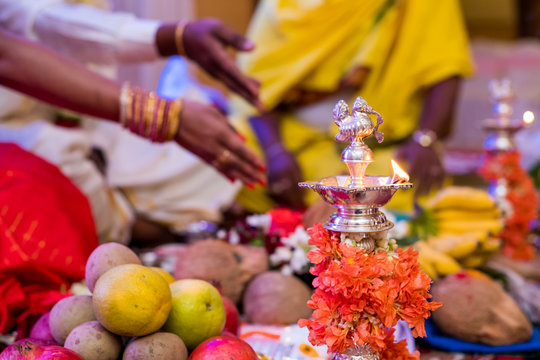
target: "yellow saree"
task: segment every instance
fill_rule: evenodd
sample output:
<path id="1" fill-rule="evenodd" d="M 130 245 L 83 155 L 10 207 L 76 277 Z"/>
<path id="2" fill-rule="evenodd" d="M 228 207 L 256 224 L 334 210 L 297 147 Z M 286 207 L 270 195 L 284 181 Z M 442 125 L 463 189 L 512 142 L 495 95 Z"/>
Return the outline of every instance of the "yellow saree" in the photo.
<path id="1" fill-rule="evenodd" d="M 337 91 L 342 78 L 354 68 L 361 66 L 369 69 L 369 75 L 356 95 L 362 95 L 386 120 L 381 129 L 384 133 L 386 142 L 397 141 L 408 138 L 416 127 L 425 91 L 436 83 L 453 76 L 466 76 L 472 72 L 467 37 L 457 0 L 262 0 L 259 5 L 246 35 L 258 45 L 254 52 L 244 55 L 239 60 L 242 70 L 261 81 L 261 98 L 270 110 L 278 105 L 291 89 L 330 92 Z M 327 109 L 329 131 L 325 133 L 300 123 L 290 114 L 284 114 L 281 129 L 284 143 L 297 157 L 305 178 L 313 180 L 344 171 L 345 167 L 339 161 L 340 155 L 334 143 L 331 128 L 331 106 Z M 240 195 L 241 202 L 251 211 L 266 211 L 273 203 L 258 190 L 245 189 Z M 367 170 L 372 173 L 387 173 L 391 151 L 375 152 L 376 160 Z M 252 136 L 245 121 L 251 113 L 251 109 L 237 105 L 235 116 L 242 130 Z M 256 139 L 249 139 L 250 143 L 256 148 Z M 308 203 L 314 200 L 316 196 L 308 198 Z"/>

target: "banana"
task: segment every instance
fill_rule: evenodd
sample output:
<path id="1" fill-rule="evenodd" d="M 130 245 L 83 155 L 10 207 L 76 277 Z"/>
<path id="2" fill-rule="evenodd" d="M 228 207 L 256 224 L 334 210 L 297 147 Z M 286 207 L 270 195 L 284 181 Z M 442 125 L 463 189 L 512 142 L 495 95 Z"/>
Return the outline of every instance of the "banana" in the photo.
<path id="1" fill-rule="evenodd" d="M 489 220 L 480 220 L 450 221 L 445 221 L 438 224 L 438 229 L 440 233 L 446 233 L 461 234 L 471 232 L 486 232 L 495 235 L 499 234 L 502 230 L 504 225 L 502 221 L 495 219 Z"/>
<path id="2" fill-rule="evenodd" d="M 447 235 L 429 239 L 428 242 L 434 249 L 442 252 L 456 259 L 459 259 L 467 256 L 471 254 L 479 248 L 481 243 L 474 233 L 467 233 L 463 234 L 447 234 Z"/>
<path id="3" fill-rule="evenodd" d="M 468 256 L 467 258 L 460 260 L 460 263 L 466 268 L 477 268 L 481 266 L 487 261 L 490 256 L 490 255 L 479 254 L 475 254 L 475 255 Z"/>
<path id="4" fill-rule="evenodd" d="M 481 243 L 487 241 L 490 237 L 487 231 L 472 231 L 466 233 L 458 234 L 446 232 L 439 232 L 437 238 L 452 237 L 457 237 L 461 236 L 474 238 L 477 241 Z"/>
<path id="5" fill-rule="evenodd" d="M 499 250 L 501 246 L 501 240 L 498 238 L 490 237 L 485 241 L 481 242 L 480 251 L 488 253 L 493 253 Z"/>
<path id="6" fill-rule="evenodd" d="M 452 208 L 459 209 L 465 209 L 481 211 L 489 211 L 496 208 L 495 202 L 491 198 L 487 192 L 469 187 L 462 187 L 452 186 L 443 189 L 439 192 L 427 202 L 427 208 L 438 209 Z"/>
<path id="7" fill-rule="evenodd" d="M 435 211 L 434 216 L 436 220 L 440 222 L 453 221 L 461 221 L 492 220 L 500 218 L 501 213 L 499 209 L 495 208 L 487 210 L 471 210 L 467 209 L 447 208 L 443 208 Z"/>
<path id="8" fill-rule="evenodd" d="M 434 249 L 427 243 L 423 241 L 419 241 L 414 244 L 416 248 L 419 252 L 419 260 L 421 257 L 423 262 L 424 261 L 431 264 L 438 274 L 444 276 L 458 272 L 461 268 L 458 262 L 451 257 L 439 251 Z M 423 269 L 427 272 L 425 268 Z"/>
<path id="9" fill-rule="evenodd" d="M 420 268 L 433 280 L 434 280 L 438 279 L 438 275 L 437 272 L 432 264 L 431 260 L 428 259 L 425 255 L 419 254 L 418 260 L 420 265 Z"/>

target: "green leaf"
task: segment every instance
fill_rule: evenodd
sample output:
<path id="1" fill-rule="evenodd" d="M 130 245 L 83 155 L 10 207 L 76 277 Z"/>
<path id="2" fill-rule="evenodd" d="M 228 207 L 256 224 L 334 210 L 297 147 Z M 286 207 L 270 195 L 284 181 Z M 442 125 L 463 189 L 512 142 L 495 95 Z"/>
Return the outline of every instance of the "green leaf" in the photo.
<path id="1" fill-rule="evenodd" d="M 430 237 L 438 235 L 438 224 L 433 210 L 417 207 L 417 213 L 410 221 L 411 236 L 414 236 L 421 240 L 426 240 Z"/>
<path id="2" fill-rule="evenodd" d="M 396 239 L 396 243 L 397 243 L 399 247 L 405 247 L 410 246 L 417 242 L 420 239 L 416 236 L 412 235 L 408 235 L 404 237 L 399 239 Z"/>

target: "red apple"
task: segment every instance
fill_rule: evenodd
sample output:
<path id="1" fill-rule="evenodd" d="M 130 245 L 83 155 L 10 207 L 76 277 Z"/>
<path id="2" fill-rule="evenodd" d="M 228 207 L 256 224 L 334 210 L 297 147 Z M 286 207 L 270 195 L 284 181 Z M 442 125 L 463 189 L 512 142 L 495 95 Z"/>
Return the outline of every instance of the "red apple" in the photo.
<path id="1" fill-rule="evenodd" d="M 259 360 L 258 356 L 248 343 L 238 338 L 229 336 L 216 336 L 205 341 L 195 348 L 187 360 L 228 360 L 232 359 L 239 360 Z"/>
<path id="2" fill-rule="evenodd" d="M 226 322 L 222 334 L 223 336 L 225 332 L 229 332 L 235 336 L 239 336 L 240 321 L 240 317 L 239 312 L 237 308 L 231 300 L 226 297 L 222 295 L 222 299 L 226 314 Z"/>

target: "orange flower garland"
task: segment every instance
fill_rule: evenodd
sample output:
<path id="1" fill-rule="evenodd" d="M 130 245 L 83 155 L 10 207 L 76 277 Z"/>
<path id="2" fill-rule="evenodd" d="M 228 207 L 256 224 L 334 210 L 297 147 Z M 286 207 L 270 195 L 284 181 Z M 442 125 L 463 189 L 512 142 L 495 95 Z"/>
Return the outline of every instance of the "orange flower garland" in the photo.
<path id="1" fill-rule="evenodd" d="M 538 199 L 532 180 L 520 165 L 520 153 L 516 151 L 498 154 L 488 153 L 485 162 L 479 172 L 487 181 L 494 181 L 498 179 L 506 179 L 509 191 L 506 198 L 512 207 L 512 213 L 505 219 L 505 228 L 500 236 L 503 241 L 503 253 L 509 257 L 518 260 L 533 260 L 535 256 L 535 251 L 533 246 L 528 240 L 528 235 L 530 231 L 530 222 L 537 217 Z"/>
<path id="2" fill-rule="evenodd" d="M 308 253 L 308 257 L 314 265 L 311 269 L 311 273 L 316 276 L 313 285 L 317 288 L 307 305 L 314 309 L 312 320 L 301 319 L 298 324 L 309 329 L 309 340 L 314 345 L 328 345 L 329 351 L 342 353 L 352 346 L 367 344 L 380 354 L 381 360 L 390 359 L 419 359 L 418 351 L 411 355 L 407 350 L 405 340 L 394 343 L 393 328 L 399 319 L 406 321 L 412 329 L 413 336 L 425 336 L 424 321 L 429 316 L 431 311 L 441 307 L 440 303 L 427 301 L 431 296 L 428 292 L 432 281 L 419 267 L 417 259 L 418 253 L 411 248 L 404 250 L 400 249 L 390 254 L 385 251 L 377 251 L 367 254 L 363 248 L 348 245 L 340 241 L 340 233 L 327 231 L 321 224 L 317 224 L 309 230 L 310 238 L 309 244 L 317 247 Z"/>

